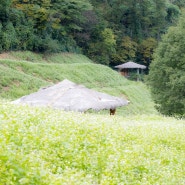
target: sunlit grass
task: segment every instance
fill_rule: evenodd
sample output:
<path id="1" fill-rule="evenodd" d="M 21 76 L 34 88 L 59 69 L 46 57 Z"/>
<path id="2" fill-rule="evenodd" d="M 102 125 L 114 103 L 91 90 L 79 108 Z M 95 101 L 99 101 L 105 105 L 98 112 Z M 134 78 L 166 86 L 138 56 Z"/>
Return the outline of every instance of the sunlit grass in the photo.
<path id="1" fill-rule="evenodd" d="M 18 51 L 14 52 L 8 52 L 9 58 L 14 58 L 14 60 L 29 61 L 35 63 L 57 63 L 61 64 L 80 63 L 92 63 L 92 61 L 90 59 L 83 55 L 79 54 L 64 52 L 66 53 L 46 54 L 35 53 L 28 51 Z"/>
<path id="2" fill-rule="evenodd" d="M 43 58 L 44 55 L 39 53 L 38 55 L 38 53 L 34 53 L 30 51 L 18 51 L 14 52 L 16 51 L 12 52 L 14 51 L 8 53 L 9 57 L 14 58 L 14 60 L 30 61 L 31 62 L 46 62 Z"/>
<path id="3" fill-rule="evenodd" d="M 44 56 L 44 59 L 49 62 L 52 63 L 66 64 L 83 63 L 92 63 L 92 61 L 88 58 L 85 56 L 80 54 L 68 53 L 58 53 L 60 54 L 56 54 L 48 55 Z"/>
<path id="4" fill-rule="evenodd" d="M 139 115 L 135 116 L 105 116 L 94 114 L 86 114 L 57 111 L 52 110 L 17 106 L 2 102 L 0 108 L 0 184 L 31 184 L 44 185 L 75 184 L 80 185 L 87 184 L 106 185 L 121 184 L 140 185 L 159 184 L 172 185 L 176 184 L 181 185 L 185 184 L 185 146 L 184 142 L 185 138 L 185 121 L 162 117 L 154 115 L 150 116 Z"/>
<path id="5" fill-rule="evenodd" d="M 11 100 L 14 98 L 23 96 L 32 92 L 36 91 L 40 88 L 45 86 L 49 83 L 39 78 L 32 76 L 4 66 L 0 66 L 0 97 L 5 98 Z"/>

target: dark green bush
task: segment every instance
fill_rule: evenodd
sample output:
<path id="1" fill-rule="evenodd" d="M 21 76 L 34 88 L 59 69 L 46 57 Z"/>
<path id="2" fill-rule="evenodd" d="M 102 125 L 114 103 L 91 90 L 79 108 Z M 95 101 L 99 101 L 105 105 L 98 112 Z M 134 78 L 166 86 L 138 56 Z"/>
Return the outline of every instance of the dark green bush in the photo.
<path id="1" fill-rule="evenodd" d="M 185 52 L 184 54 L 185 48 L 185 34 L 184 30 L 185 26 L 185 20 L 183 16 L 179 22 L 177 26 L 170 28 L 166 35 L 163 38 L 160 44 L 155 53 L 153 62 L 150 67 L 150 72 L 148 78 L 148 83 L 151 88 L 151 91 L 157 107 L 160 112 L 166 115 L 180 116 L 184 116 L 185 112 Z"/>

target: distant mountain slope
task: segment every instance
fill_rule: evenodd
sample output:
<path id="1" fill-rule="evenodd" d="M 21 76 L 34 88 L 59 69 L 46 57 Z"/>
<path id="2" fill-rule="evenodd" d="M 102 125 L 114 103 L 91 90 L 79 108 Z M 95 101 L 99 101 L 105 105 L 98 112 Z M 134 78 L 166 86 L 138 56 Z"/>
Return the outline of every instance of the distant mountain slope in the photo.
<path id="1" fill-rule="evenodd" d="M 156 113 L 155 109 L 148 90 L 145 85 L 141 82 L 133 82 L 126 79 L 118 74 L 117 72 L 106 66 L 98 64 L 95 64 L 86 57 L 82 55 L 72 54 L 67 54 L 68 59 L 66 61 L 66 53 L 63 53 L 50 56 L 47 56 L 47 61 L 43 56 L 29 52 L 21 52 L 17 53 L 11 53 L 0 59 L 0 97 L 3 98 L 13 100 L 36 91 L 40 88 L 63 80 L 64 79 L 68 79 L 76 83 L 84 84 L 87 87 L 116 96 L 122 97 L 126 97 L 130 102 L 129 106 L 123 107 L 118 109 L 117 114 L 150 114 Z M 25 56 L 29 54 L 29 61 L 25 61 Z"/>

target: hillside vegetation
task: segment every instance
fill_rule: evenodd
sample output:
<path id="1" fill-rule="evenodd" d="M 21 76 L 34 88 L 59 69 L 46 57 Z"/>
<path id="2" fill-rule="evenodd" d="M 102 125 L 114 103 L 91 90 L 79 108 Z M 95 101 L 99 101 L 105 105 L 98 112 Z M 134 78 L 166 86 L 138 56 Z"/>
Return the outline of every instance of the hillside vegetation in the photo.
<path id="1" fill-rule="evenodd" d="M 51 84 L 59 82 L 65 79 L 68 79 L 76 83 L 84 84 L 87 87 L 116 96 L 127 98 L 130 102 L 129 106 L 123 107 L 118 109 L 117 113 L 129 115 L 130 114 L 152 114 L 156 113 L 155 109 L 148 90 L 145 85 L 141 82 L 136 82 L 130 81 L 126 79 L 110 68 L 99 64 L 95 64 L 86 57 L 82 55 L 73 54 L 67 53 L 63 53 L 54 55 L 46 56 L 29 52 L 11 52 L 1 56 L 0 65 L 0 97 L 7 99 L 12 100 L 31 93 L 36 91 L 40 88 Z"/>
<path id="2" fill-rule="evenodd" d="M 185 124 L 184 120 L 178 120 L 157 115 L 150 97 L 150 94 L 144 83 L 130 81 L 121 76 L 115 71 L 108 67 L 95 64 L 84 56 L 71 54 L 67 54 L 68 58 L 63 61 L 67 53 L 49 56 L 44 56 L 28 52 L 24 54 L 19 52 L 4 55 L 0 61 L 0 147 L 0 184 L 15 185 L 82 185 L 145 185 L 157 184 L 172 185 L 176 184 L 181 185 L 185 184 L 185 146 L 184 142 L 185 138 Z M 35 91 L 41 87 L 61 81 L 66 78 L 77 83 L 82 83 L 88 87 L 120 97 L 126 97 L 131 103 L 127 106 L 120 108 L 115 116 L 110 116 L 103 110 L 100 115 L 94 112 L 86 114 L 82 113 L 68 112 L 46 108 L 36 108 L 11 104 L 10 100 L 13 100 L 21 96 Z M 70 61 L 77 57 L 81 58 L 80 62 L 73 63 Z M 25 55 L 29 55 L 32 59 L 29 58 Z M 49 62 L 49 58 L 53 58 Z"/>
<path id="3" fill-rule="evenodd" d="M 107 185 L 151 185 L 155 184 L 174 185 L 184 185 L 185 181 L 185 133 L 184 120 L 178 121 L 172 118 L 165 118 L 158 116 L 132 116 L 127 117 L 94 115 L 88 114 L 57 111 L 46 109 L 33 108 L 14 105 L 7 103 L 0 103 L 0 110 L 0 185 L 18 185 L 22 184 L 27 185 Z"/>
<path id="4" fill-rule="evenodd" d="M 91 0 L 62 0 L 58 1 L 44 0 L 1 0 L 0 9 L 0 52 L 10 51 L 25 50 L 33 51 L 41 53 L 66 52 L 82 53 L 97 62 L 106 65 L 117 65 L 131 59 L 138 62 L 143 62 L 148 66 L 152 59 L 152 54 L 156 47 L 161 37 L 171 25 L 175 25 L 185 6 L 184 0 L 149 0 L 145 1 L 137 0 L 113 0 L 109 1 Z"/>

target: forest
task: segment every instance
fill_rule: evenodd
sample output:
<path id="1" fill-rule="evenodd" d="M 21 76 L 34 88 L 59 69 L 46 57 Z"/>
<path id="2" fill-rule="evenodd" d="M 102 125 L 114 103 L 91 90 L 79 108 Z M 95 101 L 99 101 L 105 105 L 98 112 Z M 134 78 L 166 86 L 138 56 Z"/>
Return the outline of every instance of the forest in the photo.
<path id="1" fill-rule="evenodd" d="M 22 50 L 28 50 L 41 53 L 71 52 L 84 54 L 97 63 L 113 66 L 129 60 L 133 60 L 137 62 L 142 63 L 148 66 L 151 62 L 153 52 L 161 38 L 168 28 L 176 23 L 178 18 L 181 14 L 182 10 L 185 6 L 185 2 L 181 0 L 98 0 L 1 0 L 0 9 L 0 52 Z"/>

